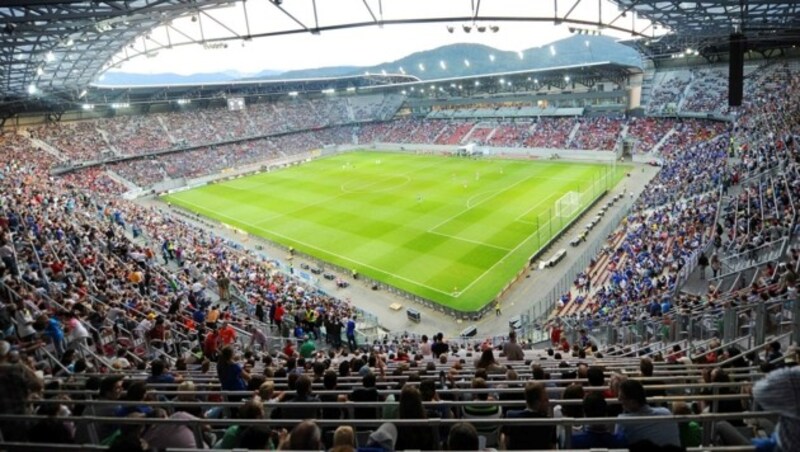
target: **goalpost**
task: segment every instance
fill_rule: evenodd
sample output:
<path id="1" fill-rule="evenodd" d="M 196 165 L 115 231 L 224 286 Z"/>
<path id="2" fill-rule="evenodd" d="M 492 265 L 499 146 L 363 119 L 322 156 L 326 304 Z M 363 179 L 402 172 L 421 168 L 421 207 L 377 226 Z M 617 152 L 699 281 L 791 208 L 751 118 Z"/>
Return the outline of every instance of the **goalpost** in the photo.
<path id="1" fill-rule="evenodd" d="M 581 194 L 575 191 L 570 191 L 557 200 L 555 204 L 555 216 L 563 218 L 568 218 L 575 214 L 581 208 Z"/>

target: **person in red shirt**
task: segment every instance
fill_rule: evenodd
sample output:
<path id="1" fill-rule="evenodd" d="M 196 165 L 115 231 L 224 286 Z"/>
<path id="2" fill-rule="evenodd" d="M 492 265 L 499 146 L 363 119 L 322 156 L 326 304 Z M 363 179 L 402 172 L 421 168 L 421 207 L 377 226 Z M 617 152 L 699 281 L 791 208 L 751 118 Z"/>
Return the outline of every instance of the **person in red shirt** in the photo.
<path id="1" fill-rule="evenodd" d="M 219 331 L 219 337 L 221 341 L 224 346 L 232 345 L 236 339 L 236 333 L 234 329 L 226 322 L 224 322 L 221 329 Z"/>
<path id="2" fill-rule="evenodd" d="M 280 330 L 282 320 L 285 314 L 285 310 L 283 306 L 282 307 L 282 303 L 278 302 L 276 306 L 273 319 L 274 321 L 277 325 Z"/>
<path id="3" fill-rule="evenodd" d="M 290 339 L 286 341 L 286 345 L 283 349 L 283 353 L 288 357 L 294 356 L 295 350 L 292 342 Z"/>
<path id="4" fill-rule="evenodd" d="M 560 344 L 562 331 L 559 325 L 556 324 L 552 326 L 551 333 L 551 342 L 553 346 L 557 346 Z"/>
<path id="5" fill-rule="evenodd" d="M 560 347 L 562 351 L 567 353 L 571 351 L 571 348 L 569 343 L 566 337 L 562 337 L 561 340 Z"/>
<path id="6" fill-rule="evenodd" d="M 215 360 L 217 356 L 218 352 L 218 346 L 220 341 L 218 332 L 213 329 L 206 335 L 203 346 L 203 352 L 206 358 L 210 360 Z"/>

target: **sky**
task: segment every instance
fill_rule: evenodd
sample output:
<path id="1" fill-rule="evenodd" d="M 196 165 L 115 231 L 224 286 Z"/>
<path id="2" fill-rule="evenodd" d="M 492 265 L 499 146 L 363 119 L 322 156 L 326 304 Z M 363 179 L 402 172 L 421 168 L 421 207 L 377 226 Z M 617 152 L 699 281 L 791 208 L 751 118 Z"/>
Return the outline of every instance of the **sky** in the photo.
<path id="1" fill-rule="evenodd" d="M 209 50 L 198 43 L 159 50 L 152 56 L 153 44 L 191 42 L 175 29 L 197 40 L 232 35 L 222 24 L 244 36 L 249 25 L 250 34 L 298 29 L 299 25 L 268 0 L 249 0 L 190 18 L 176 19 L 168 35 L 165 27 L 152 31 L 149 40 L 141 39 L 133 43 L 135 49 L 141 51 L 147 46 L 152 55 L 135 57 L 114 66 L 113 70 L 135 73 L 175 73 L 184 75 L 213 72 L 234 72 L 250 74 L 265 70 L 288 70 L 347 65 L 370 66 L 398 59 L 413 53 L 455 43 L 479 43 L 502 50 L 515 51 L 536 47 L 570 36 L 569 26 L 593 29 L 597 27 L 577 25 L 556 25 L 552 22 L 460 21 L 425 24 L 373 26 L 324 32 L 317 35 L 306 33 L 258 38 L 249 41 L 237 40 L 227 42 L 227 48 Z M 320 26 L 372 21 L 372 17 L 364 4 L 369 5 L 375 16 L 380 17 L 379 8 L 383 9 L 383 20 L 423 18 L 472 17 L 473 5 L 480 3 L 479 15 L 483 17 L 554 17 L 556 6 L 561 16 L 576 3 L 572 0 L 493 0 L 383 0 L 347 0 L 317 0 L 317 15 Z M 596 0 L 582 0 L 577 3 L 569 18 L 596 22 L 599 15 L 608 23 L 620 15 L 620 8 L 606 0 L 600 0 L 600 14 Z M 314 12 L 311 0 L 283 0 L 281 8 L 311 29 L 314 25 Z M 650 23 L 629 13 L 626 18 L 619 18 L 614 25 L 643 29 Z M 464 33 L 462 25 L 499 26 L 499 32 Z M 606 29 L 603 34 L 624 39 L 631 35 Z M 448 32 L 447 26 L 453 26 L 454 32 Z"/>

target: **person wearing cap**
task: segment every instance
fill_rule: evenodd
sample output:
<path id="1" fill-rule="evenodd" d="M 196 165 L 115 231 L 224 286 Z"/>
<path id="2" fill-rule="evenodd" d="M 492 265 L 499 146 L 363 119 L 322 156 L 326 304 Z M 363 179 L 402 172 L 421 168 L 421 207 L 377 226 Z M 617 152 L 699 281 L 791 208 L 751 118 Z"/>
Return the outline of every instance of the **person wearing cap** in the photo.
<path id="1" fill-rule="evenodd" d="M 384 423 L 376 430 L 371 433 L 368 438 L 366 449 L 389 451 L 394 451 L 398 436 L 397 428 L 391 423 Z M 359 450 L 364 450 L 360 448 Z"/>

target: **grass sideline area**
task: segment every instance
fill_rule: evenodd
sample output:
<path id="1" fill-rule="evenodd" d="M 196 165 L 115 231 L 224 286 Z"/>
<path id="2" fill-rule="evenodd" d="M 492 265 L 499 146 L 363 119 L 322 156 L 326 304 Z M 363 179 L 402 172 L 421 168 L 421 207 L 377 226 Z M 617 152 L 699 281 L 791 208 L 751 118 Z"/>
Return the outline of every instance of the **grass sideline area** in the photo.
<path id="1" fill-rule="evenodd" d="M 490 303 L 526 264 L 528 259 L 606 189 L 615 186 L 629 167 L 557 161 L 531 161 L 467 158 L 361 151 L 317 159 L 297 166 L 205 186 L 164 196 L 165 201 L 332 263 L 460 311 L 475 311 Z M 581 207 L 567 218 L 554 215 L 555 202 L 569 192 L 584 192 Z"/>

